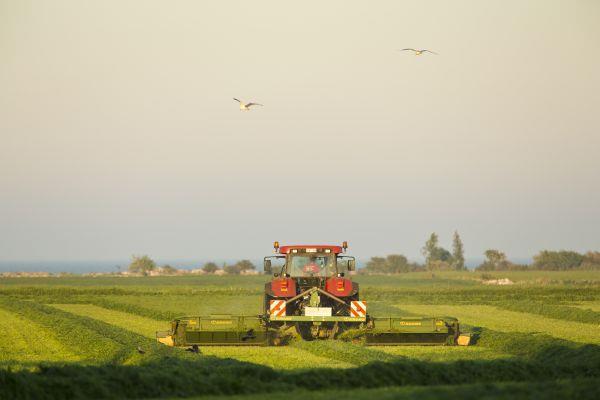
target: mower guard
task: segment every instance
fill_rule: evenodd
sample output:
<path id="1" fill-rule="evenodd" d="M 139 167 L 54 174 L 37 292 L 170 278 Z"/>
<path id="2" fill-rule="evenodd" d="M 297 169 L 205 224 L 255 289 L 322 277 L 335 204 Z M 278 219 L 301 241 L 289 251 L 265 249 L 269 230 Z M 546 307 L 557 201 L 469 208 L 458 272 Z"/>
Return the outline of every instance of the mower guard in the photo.
<path id="1" fill-rule="evenodd" d="M 211 315 L 203 316 L 180 317 L 172 322 L 170 331 L 160 331 L 156 333 L 157 341 L 170 346 L 187 347 L 196 345 L 235 346 L 265 346 L 273 344 L 279 336 L 281 326 L 289 327 L 295 324 L 315 324 L 339 322 L 358 331 L 357 337 L 364 337 L 364 343 L 369 346 L 382 345 L 469 345 L 469 336 L 460 335 L 458 319 L 450 317 L 378 317 L 318 316 L 253 316 Z"/>
<path id="2" fill-rule="evenodd" d="M 269 333 L 263 319 L 259 316 L 209 315 L 211 316 L 195 316 L 181 317 L 173 321 L 171 331 L 160 331 L 156 333 L 157 341 L 171 346 L 182 347 L 197 345 L 210 345 L 225 346 L 229 345 L 242 346 L 264 346 L 269 344 Z"/>

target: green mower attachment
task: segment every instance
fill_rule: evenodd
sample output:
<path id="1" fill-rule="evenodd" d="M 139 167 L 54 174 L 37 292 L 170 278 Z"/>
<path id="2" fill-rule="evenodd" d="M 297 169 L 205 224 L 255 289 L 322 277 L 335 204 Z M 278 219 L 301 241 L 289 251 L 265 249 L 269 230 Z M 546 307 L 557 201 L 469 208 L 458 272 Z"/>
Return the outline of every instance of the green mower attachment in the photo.
<path id="1" fill-rule="evenodd" d="M 181 317 L 172 322 L 170 331 L 159 331 L 156 335 L 158 341 L 169 346 L 186 347 L 205 345 L 226 346 L 259 346 L 278 345 L 286 342 L 285 337 L 290 337 L 289 328 L 304 329 L 320 329 L 323 324 L 332 324 L 337 328 L 328 330 L 329 335 L 322 338 L 336 339 L 339 333 L 351 329 L 355 331 L 352 336 L 353 340 L 364 338 L 364 343 L 369 346 L 380 345 L 445 345 L 468 344 L 467 336 L 460 334 L 458 319 L 450 317 L 390 317 L 384 318 L 368 316 L 357 321 L 349 317 L 328 317 L 298 316 L 280 317 L 271 319 L 267 316 L 250 316 L 213 315 L 196 317 Z M 342 324 L 344 328 L 338 328 Z"/>
<path id="2" fill-rule="evenodd" d="M 197 345 L 212 345 L 225 346 L 229 345 L 244 346 L 264 346 L 269 344 L 269 333 L 264 320 L 259 316 L 210 315 L 212 316 L 182 317 L 171 322 L 171 331 L 160 331 L 156 333 L 157 341 L 170 346 L 185 347 Z"/>

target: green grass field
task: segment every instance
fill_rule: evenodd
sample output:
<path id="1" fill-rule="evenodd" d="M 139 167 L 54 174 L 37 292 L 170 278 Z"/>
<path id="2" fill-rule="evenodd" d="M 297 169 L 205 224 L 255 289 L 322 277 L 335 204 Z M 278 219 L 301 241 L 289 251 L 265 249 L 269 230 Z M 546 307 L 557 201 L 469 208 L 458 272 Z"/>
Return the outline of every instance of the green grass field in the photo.
<path id="1" fill-rule="evenodd" d="M 372 347 L 337 341 L 294 342 L 284 347 L 201 347 L 201 355 L 167 347 L 154 342 L 154 331 L 167 329 L 169 320 L 175 316 L 220 313 L 256 315 L 261 312 L 261 295 L 266 277 L 164 277 L 130 278 L 104 277 L 26 278 L 0 279 L 0 398 L 197 398 L 203 396 L 222 399 L 241 397 L 283 399 L 329 398 L 341 395 L 348 399 L 435 398 L 600 398 L 600 274 L 592 271 L 562 272 L 513 272 L 491 274 L 498 278 L 508 277 L 516 284 L 503 287 L 482 285 L 478 272 L 412 273 L 399 276 L 358 276 L 363 299 L 367 300 L 370 314 L 378 315 L 447 315 L 457 317 L 474 335 L 477 343 L 469 347 L 388 346 Z M 143 348 L 146 354 L 138 354 L 137 347 Z"/>

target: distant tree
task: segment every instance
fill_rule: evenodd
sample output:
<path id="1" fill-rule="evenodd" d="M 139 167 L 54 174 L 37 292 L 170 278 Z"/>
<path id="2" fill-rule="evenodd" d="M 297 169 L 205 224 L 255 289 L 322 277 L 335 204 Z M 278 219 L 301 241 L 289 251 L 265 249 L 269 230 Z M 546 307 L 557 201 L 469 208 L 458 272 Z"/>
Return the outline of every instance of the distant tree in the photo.
<path id="1" fill-rule="evenodd" d="M 453 237 L 453 248 L 452 257 L 453 265 L 454 269 L 459 270 L 465 270 L 464 247 L 461 238 L 456 230 Z"/>
<path id="2" fill-rule="evenodd" d="M 414 271 L 422 268 L 417 264 L 409 262 L 407 258 L 403 255 L 397 254 L 391 254 L 384 258 L 382 257 L 372 257 L 367 263 L 365 267 L 365 272 L 379 274 L 393 274 Z"/>
<path id="3" fill-rule="evenodd" d="M 241 272 L 250 270 L 254 270 L 257 268 L 256 267 L 250 260 L 244 259 L 245 260 L 238 261 L 235 265 L 238 269 Z"/>
<path id="4" fill-rule="evenodd" d="M 213 262 L 206 262 L 202 268 L 202 270 L 206 273 L 207 273 L 211 274 L 217 271 L 220 268 Z"/>
<path id="5" fill-rule="evenodd" d="M 484 262 L 477 267 L 476 270 L 483 271 L 487 271 L 506 270 L 510 269 L 511 264 L 506 258 L 505 253 L 495 249 L 489 249 L 484 252 L 485 258 Z"/>
<path id="6" fill-rule="evenodd" d="M 239 274 L 240 272 L 236 267 L 234 264 L 230 265 L 226 264 L 224 264 L 222 269 L 228 274 Z"/>
<path id="7" fill-rule="evenodd" d="M 166 274 L 176 274 L 178 270 L 170 265 L 167 264 L 160 267 L 161 271 Z"/>
<path id="8" fill-rule="evenodd" d="M 426 261 L 426 264 L 429 264 L 430 262 L 435 260 L 435 258 L 438 246 L 438 237 L 436 233 L 432 233 L 422 249 L 422 253 L 425 257 Z"/>
<path id="9" fill-rule="evenodd" d="M 242 261 L 238 261 L 236 264 L 230 265 L 225 265 L 223 268 L 226 273 L 231 274 L 239 274 L 244 271 L 257 269 L 256 268 L 256 267 L 251 261 L 247 260 L 240 260 Z"/>
<path id="10" fill-rule="evenodd" d="M 447 250 L 442 247 L 438 246 L 438 237 L 436 233 L 432 233 L 422 249 L 422 253 L 426 259 L 426 269 L 433 269 L 438 268 L 441 266 L 445 268 L 445 265 L 437 264 L 434 267 L 432 264 L 438 261 L 442 261 L 446 263 L 450 264 L 452 260 L 452 254 Z"/>
<path id="11" fill-rule="evenodd" d="M 381 257 L 373 257 L 366 263 L 365 270 L 371 273 L 387 273 L 386 268 L 386 262 L 385 258 Z"/>
<path id="12" fill-rule="evenodd" d="M 150 258 L 146 255 L 140 256 L 136 256 L 134 255 L 130 264 L 128 270 L 133 273 L 141 273 L 145 275 L 150 271 L 154 270 L 156 267 L 156 263 Z"/>
<path id="13" fill-rule="evenodd" d="M 386 257 L 386 263 L 389 267 L 391 273 L 401 273 L 408 272 L 412 269 L 407 259 L 404 255 L 393 254 Z"/>
<path id="14" fill-rule="evenodd" d="M 589 251 L 584 255 L 584 259 L 580 267 L 582 269 L 600 269 L 600 252 L 596 251 Z"/>
<path id="15" fill-rule="evenodd" d="M 531 268 L 542 270 L 567 270 L 579 268 L 583 263 L 585 258 L 582 254 L 572 251 L 551 251 L 543 250 L 534 257 L 534 261 Z"/>

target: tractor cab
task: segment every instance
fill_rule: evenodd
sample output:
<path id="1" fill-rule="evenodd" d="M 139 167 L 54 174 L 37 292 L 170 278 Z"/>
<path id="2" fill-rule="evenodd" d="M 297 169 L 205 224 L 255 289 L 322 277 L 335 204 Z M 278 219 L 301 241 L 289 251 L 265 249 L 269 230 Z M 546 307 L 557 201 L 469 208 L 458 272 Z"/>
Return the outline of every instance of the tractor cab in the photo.
<path id="1" fill-rule="evenodd" d="M 264 262 L 264 267 L 265 273 L 274 273 L 274 277 L 305 278 L 314 278 L 342 277 L 355 269 L 355 257 L 343 255 L 348 247 L 345 241 L 342 246 L 328 245 L 299 245 L 279 246 L 279 242 L 275 242 L 274 247 L 278 255 L 265 257 Z M 272 266 L 272 259 L 285 259 L 284 266 L 277 268 Z"/>

